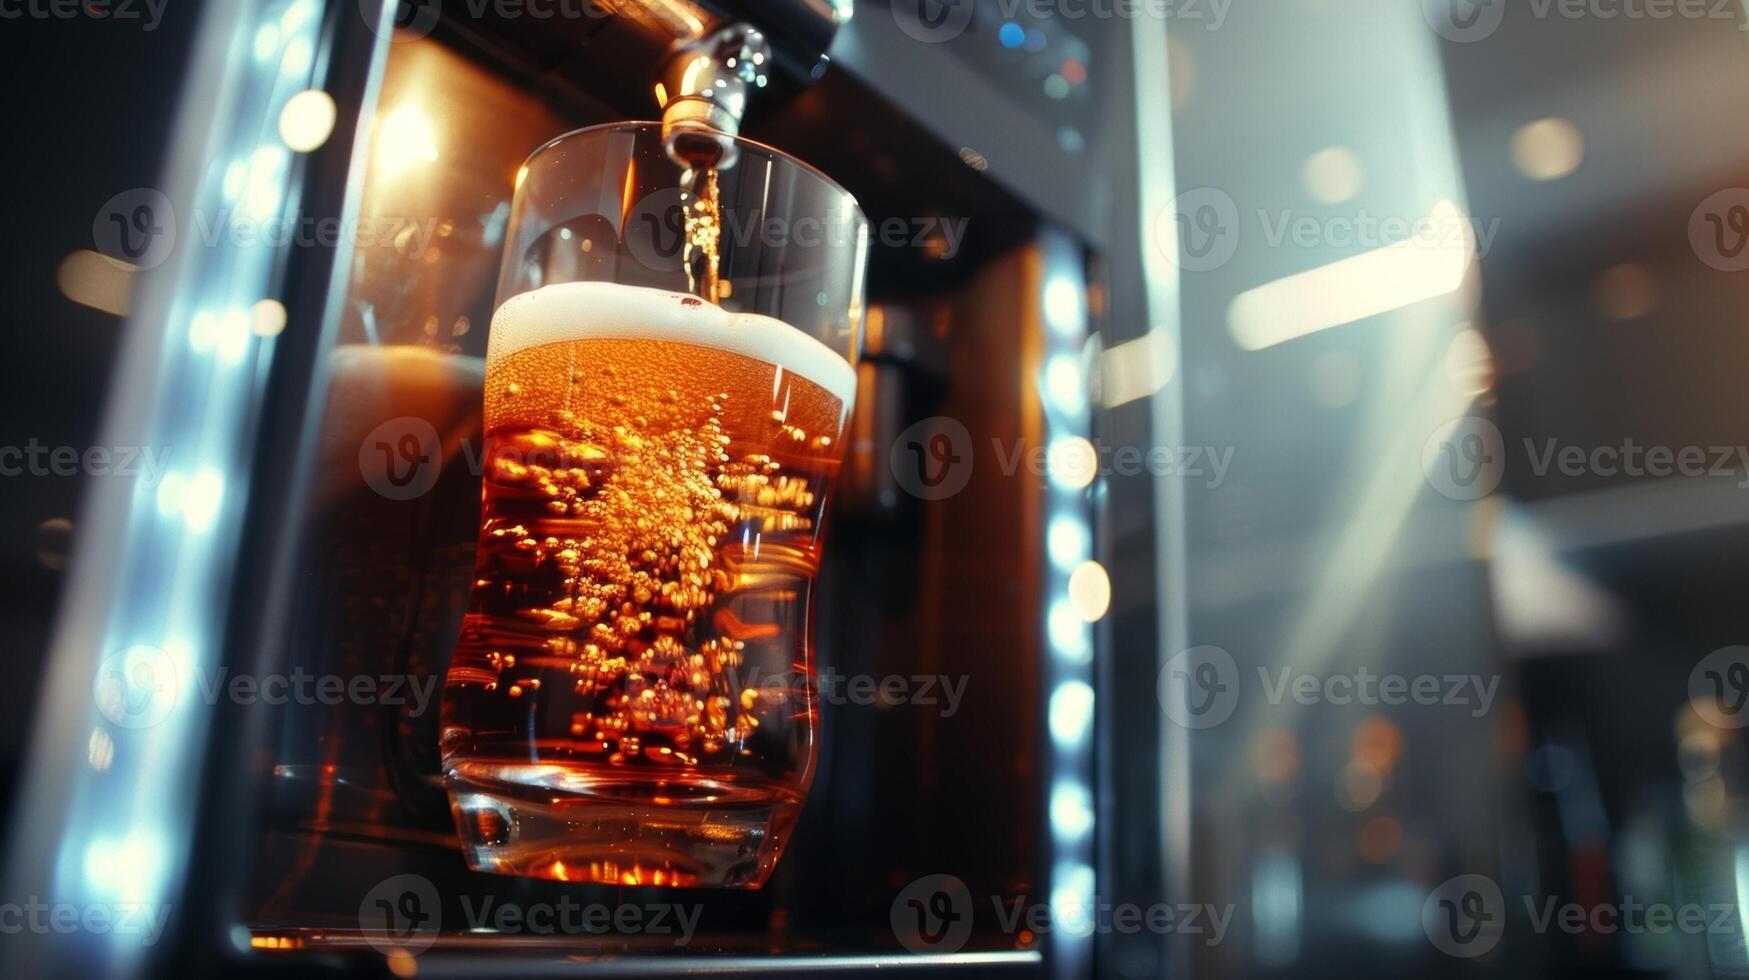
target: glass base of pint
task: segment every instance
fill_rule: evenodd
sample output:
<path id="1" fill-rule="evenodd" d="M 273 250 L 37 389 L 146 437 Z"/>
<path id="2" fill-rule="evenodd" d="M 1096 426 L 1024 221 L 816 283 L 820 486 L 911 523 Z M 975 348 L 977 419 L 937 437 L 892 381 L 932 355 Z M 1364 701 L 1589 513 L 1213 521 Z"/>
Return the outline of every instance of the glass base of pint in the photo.
<path id="1" fill-rule="evenodd" d="M 681 775 L 672 780 L 629 779 L 621 772 L 538 764 L 470 765 L 450 772 L 447 784 L 467 863 L 473 870 L 575 882 L 683 887 L 760 888 L 768 879 L 796 822 L 802 799 L 784 786 Z"/>

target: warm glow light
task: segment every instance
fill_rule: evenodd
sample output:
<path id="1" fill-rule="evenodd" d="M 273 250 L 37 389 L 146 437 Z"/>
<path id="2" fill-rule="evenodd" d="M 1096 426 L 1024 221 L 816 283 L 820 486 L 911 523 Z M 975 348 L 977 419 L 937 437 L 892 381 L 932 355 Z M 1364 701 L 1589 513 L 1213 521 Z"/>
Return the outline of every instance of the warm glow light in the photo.
<path id="1" fill-rule="evenodd" d="M 1107 572 L 1099 562 L 1090 560 L 1079 565 L 1071 575 L 1068 585 L 1069 601 L 1077 615 L 1086 622 L 1093 623 L 1103 618 L 1109 608 L 1111 597 L 1111 584 Z"/>
<path id="2" fill-rule="evenodd" d="M 257 59 L 264 62 L 269 61 L 278 50 L 280 41 L 280 34 L 277 25 L 269 23 L 258 29 L 254 39 L 253 50 Z"/>
<path id="3" fill-rule="evenodd" d="M 1313 154 L 1302 167 L 1302 182 L 1313 199 L 1323 204 L 1336 204 L 1349 200 L 1359 193 L 1363 183 L 1363 169 L 1359 158 L 1347 147 L 1332 147 Z"/>
<path id="4" fill-rule="evenodd" d="M 1050 476 L 1054 483 L 1068 489 L 1079 489 L 1089 486 L 1097 474 L 1098 462 L 1097 449 L 1086 439 L 1079 436 L 1069 436 L 1054 441 L 1047 450 L 1047 463 Z"/>
<path id="5" fill-rule="evenodd" d="M 1166 41 L 1170 99 L 1172 108 L 1181 109 L 1188 105 L 1195 92 L 1198 73 L 1196 62 L 1189 48 L 1175 32 Z"/>
<path id="6" fill-rule="evenodd" d="M 1059 354 L 1052 357 L 1047 364 L 1045 375 L 1045 387 L 1051 399 L 1060 410 L 1069 413 L 1079 413 L 1086 405 L 1080 360 L 1071 354 Z"/>
<path id="7" fill-rule="evenodd" d="M 1048 713 L 1048 725 L 1053 739 L 1061 745 L 1074 745 L 1086 736 L 1091 726 L 1095 697 L 1092 687 L 1082 681 L 1074 680 L 1059 685 L 1050 698 Z"/>
<path id="8" fill-rule="evenodd" d="M 1095 892 L 1097 879 L 1092 867 L 1077 863 L 1058 866 L 1054 871 L 1055 883 L 1051 894 L 1050 907 L 1053 928 L 1067 935 L 1085 938 L 1100 927 Z"/>
<path id="9" fill-rule="evenodd" d="M 192 531 L 203 532 L 211 528 L 218 514 L 224 493 L 224 479 L 216 470 L 206 469 L 199 472 L 188 482 L 179 502 L 185 524 Z"/>
<path id="10" fill-rule="evenodd" d="M 1086 663 L 1092 658 L 1086 623 L 1067 600 L 1058 600 L 1052 606 L 1047 618 L 1047 629 L 1052 645 L 1058 654 L 1073 663 Z"/>
<path id="11" fill-rule="evenodd" d="M 222 180 L 222 191 L 226 200 L 234 202 L 240 197 L 244 190 L 248 172 L 248 161 L 239 159 L 231 161 L 226 168 Z"/>
<path id="12" fill-rule="evenodd" d="M 1658 306 L 1658 291 L 1657 282 L 1651 270 L 1645 264 L 1629 262 L 1617 265 L 1607 270 L 1600 276 L 1596 289 L 1597 302 L 1602 311 L 1611 319 L 1628 320 L 1646 316 Z"/>
<path id="13" fill-rule="evenodd" d="M 1552 117 L 1525 124 L 1512 136 L 1511 151 L 1514 164 L 1526 178 L 1538 181 L 1551 181 L 1565 177 L 1577 170 L 1584 158 L 1584 142 L 1580 131 L 1568 120 Z"/>
<path id="14" fill-rule="evenodd" d="M 1064 569 L 1071 569 L 1085 559 L 1090 547 L 1090 534 L 1084 521 L 1070 516 L 1059 516 L 1051 519 L 1047 533 L 1047 549 L 1053 563 Z"/>
<path id="15" fill-rule="evenodd" d="M 310 89 L 298 93 L 289 99 L 280 114 L 278 125 L 281 138 L 293 152 L 308 153 L 322 146 L 332 133 L 337 118 L 337 108 L 333 99 L 325 91 Z"/>
<path id="16" fill-rule="evenodd" d="M 1453 337 L 1444 358 L 1448 377 L 1457 391 L 1467 396 L 1477 397 L 1490 390 L 1493 383 L 1493 360 L 1491 350 L 1482 335 L 1472 327 L 1466 327 Z"/>
<path id="17" fill-rule="evenodd" d="M 1103 388 L 1103 399 L 1106 407 L 1113 408 L 1153 395 L 1171 381 L 1177 370 L 1177 351 L 1171 335 L 1162 329 L 1154 329 L 1139 337 L 1116 345 L 1102 352 L 1100 372 Z"/>
<path id="18" fill-rule="evenodd" d="M 1235 297 L 1228 311 L 1229 331 L 1242 349 L 1257 351 L 1326 329 L 1358 321 L 1453 292 L 1461 286 L 1473 260 L 1475 237 L 1468 220 L 1450 200 L 1435 205 L 1425 226 L 1428 233 L 1257 287 Z"/>
<path id="19" fill-rule="evenodd" d="M 206 351 L 213 345 L 217 331 L 217 320 L 209 311 L 202 311 L 195 314 L 191 320 L 189 330 L 189 339 L 192 348 L 197 351 Z"/>
<path id="20" fill-rule="evenodd" d="M 126 316 L 130 309 L 133 284 L 140 267 L 90 250 L 78 250 L 68 255 L 57 269 L 57 283 L 63 295 L 73 302 L 119 316 Z"/>
<path id="21" fill-rule="evenodd" d="M 269 298 L 257 302 L 250 310 L 250 329 L 255 335 L 265 337 L 276 336 L 283 331 L 287 321 L 287 311 L 279 301 Z"/>
<path id="22" fill-rule="evenodd" d="M 314 50 L 309 39 L 300 36 L 292 39 L 286 46 L 281 59 L 280 70 L 283 76 L 290 79 L 301 79 L 308 75 L 313 62 Z"/>
<path id="23" fill-rule="evenodd" d="M 112 763 L 114 755 L 114 744 L 110 736 L 102 728 L 93 729 L 88 741 L 87 759 L 92 768 L 99 772 L 107 771 Z"/>
<path id="24" fill-rule="evenodd" d="M 417 165 L 434 161 L 439 157 L 435 128 L 423 111 L 413 104 L 405 104 L 384 116 L 378 131 L 374 158 L 387 176 L 396 176 Z"/>
<path id="25" fill-rule="evenodd" d="M 265 222 L 277 214 L 283 201 L 286 166 L 290 157 L 282 147 L 264 144 L 251 155 L 244 178 L 240 204 L 235 219 L 241 223 Z"/>
<path id="26" fill-rule="evenodd" d="M 1063 278 L 1053 278 L 1045 287 L 1044 304 L 1045 318 L 1051 329 L 1061 335 L 1074 337 L 1082 330 L 1084 316 L 1084 303 L 1081 291 L 1073 282 Z"/>
<path id="27" fill-rule="evenodd" d="M 159 835 L 143 830 L 134 830 L 121 839 L 100 839 L 92 841 L 85 850 L 83 869 L 86 880 L 97 890 L 125 901 L 136 901 L 153 893 L 153 889 L 165 871 L 164 845 Z"/>
<path id="28" fill-rule="evenodd" d="M 1061 838 L 1076 839 L 1084 836 L 1093 828 L 1095 820 L 1090 795 L 1085 787 L 1071 782 L 1060 782 L 1053 788 L 1050 804 L 1050 817 L 1053 831 Z"/>
<path id="29" fill-rule="evenodd" d="M 241 361 L 247 350 L 251 331 L 251 317 L 249 312 L 239 308 L 234 308 L 226 313 L 218 322 L 215 340 L 218 355 L 226 364 L 235 364 Z"/>

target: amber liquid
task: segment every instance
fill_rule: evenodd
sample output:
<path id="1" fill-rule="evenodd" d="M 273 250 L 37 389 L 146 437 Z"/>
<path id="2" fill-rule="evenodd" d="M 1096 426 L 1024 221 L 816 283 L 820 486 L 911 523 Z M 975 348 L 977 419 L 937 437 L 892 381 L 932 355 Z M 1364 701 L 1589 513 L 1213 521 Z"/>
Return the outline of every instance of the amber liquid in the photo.
<path id="1" fill-rule="evenodd" d="M 598 882 L 758 887 L 782 852 L 812 775 L 816 724 L 809 643 L 809 590 L 818 566 L 821 515 L 839 460 L 845 404 L 824 387 L 770 362 L 727 350 L 668 340 L 587 338 L 539 344 L 491 360 L 487 375 L 482 525 L 473 594 L 446 682 L 442 749 L 459 827 L 474 867 L 516 874 Z"/>

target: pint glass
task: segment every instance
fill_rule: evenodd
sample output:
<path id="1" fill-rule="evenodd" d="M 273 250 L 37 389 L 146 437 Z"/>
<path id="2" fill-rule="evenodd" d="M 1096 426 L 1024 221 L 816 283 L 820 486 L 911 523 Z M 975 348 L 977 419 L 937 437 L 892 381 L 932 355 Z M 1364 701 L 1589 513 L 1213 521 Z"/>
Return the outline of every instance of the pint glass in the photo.
<path id="1" fill-rule="evenodd" d="M 470 604 L 446 679 L 441 745 L 447 786 L 467 861 L 474 869 L 571 881 L 758 888 L 767 880 L 793 829 L 815 765 L 817 729 L 809 600 L 823 543 L 822 523 L 854 397 L 868 224 L 850 195 L 816 170 L 761 144 L 724 137 L 725 154 L 713 166 L 691 165 L 665 145 L 658 123 L 595 126 L 559 137 L 533 153 L 517 176 L 485 368 L 482 521 Z"/>

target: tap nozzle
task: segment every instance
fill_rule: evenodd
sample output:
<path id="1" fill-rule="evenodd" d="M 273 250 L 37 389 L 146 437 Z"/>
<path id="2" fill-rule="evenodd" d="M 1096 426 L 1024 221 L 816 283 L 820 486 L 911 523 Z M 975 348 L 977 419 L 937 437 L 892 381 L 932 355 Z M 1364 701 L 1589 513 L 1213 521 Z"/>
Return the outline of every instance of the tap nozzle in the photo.
<path id="1" fill-rule="evenodd" d="M 767 84 L 772 58 L 765 36 L 751 25 L 736 22 L 695 40 L 681 42 L 672 50 L 662 72 L 661 87 L 663 136 L 670 155 L 683 165 L 726 167 L 733 163 L 733 137 L 738 133 L 750 92 Z"/>

